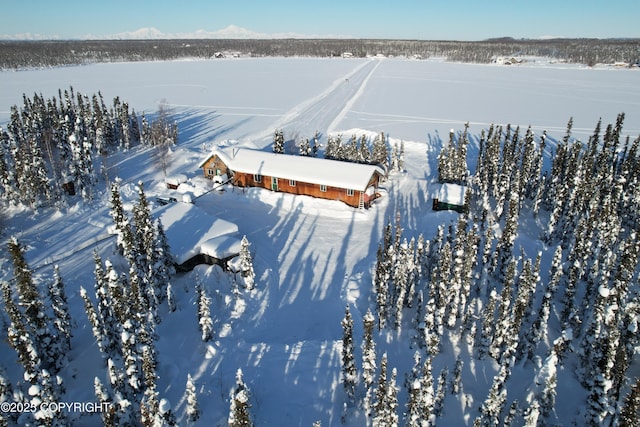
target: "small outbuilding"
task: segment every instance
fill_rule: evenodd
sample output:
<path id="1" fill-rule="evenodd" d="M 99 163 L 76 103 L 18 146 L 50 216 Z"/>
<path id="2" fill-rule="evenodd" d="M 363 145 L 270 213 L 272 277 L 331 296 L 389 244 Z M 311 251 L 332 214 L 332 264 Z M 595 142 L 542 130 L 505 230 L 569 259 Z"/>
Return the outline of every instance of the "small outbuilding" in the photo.
<path id="1" fill-rule="evenodd" d="M 452 210 L 461 213 L 465 212 L 467 208 L 465 201 L 467 191 L 467 187 L 461 185 L 449 183 L 446 183 L 441 185 L 434 195 L 433 200 L 433 210 L 437 211 L 446 210 Z"/>
<path id="2" fill-rule="evenodd" d="M 188 271 L 199 264 L 217 264 L 225 267 L 228 260 L 238 255 L 240 251 L 241 241 L 237 238 L 238 228 L 236 224 L 219 218 L 206 212 L 195 204 L 181 203 L 173 203 L 157 209 L 156 214 L 163 226 L 177 270 L 182 271 Z"/>
<path id="3" fill-rule="evenodd" d="M 187 178 L 185 175 L 179 174 L 177 175 L 170 176 L 165 179 L 165 182 L 168 189 L 173 189 L 173 190 L 177 189 L 180 185 L 181 184 L 187 182 Z"/>

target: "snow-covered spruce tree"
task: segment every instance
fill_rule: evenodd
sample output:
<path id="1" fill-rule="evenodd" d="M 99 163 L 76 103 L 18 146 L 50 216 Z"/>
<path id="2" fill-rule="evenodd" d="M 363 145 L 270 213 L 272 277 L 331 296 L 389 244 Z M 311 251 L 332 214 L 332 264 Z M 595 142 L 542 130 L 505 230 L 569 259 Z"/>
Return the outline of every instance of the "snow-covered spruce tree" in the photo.
<path id="1" fill-rule="evenodd" d="M 168 242 L 163 226 L 159 219 L 156 222 L 156 240 L 154 246 L 154 254 L 153 258 L 155 261 L 154 274 L 155 272 L 156 296 L 157 300 L 161 303 L 166 299 L 168 299 L 168 292 L 170 285 L 170 281 L 171 275 L 175 273 L 175 269 L 173 260 Z M 176 310 L 171 308 L 171 304 L 170 306 L 171 311 Z"/>
<path id="2" fill-rule="evenodd" d="M 311 141 L 311 151 L 310 156 L 313 157 L 317 157 L 317 154 L 321 146 L 319 139 L 320 139 L 320 136 L 318 131 L 316 131 Z"/>
<path id="3" fill-rule="evenodd" d="M 157 234 L 158 228 L 151 215 L 151 210 L 144 191 L 144 185 L 141 180 L 138 184 L 138 202 L 133 210 L 134 216 L 136 251 L 135 263 L 130 265 L 130 281 L 137 279 L 131 273 L 132 269 L 136 271 L 135 276 L 140 279 L 138 284 L 139 292 L 138 298 L 142 311 L 151 313 L 156 323 L 161 322 L 157 313 L 157 307 L 161 298 L 166 294 L 166 284 L 169 278 L 168 273 L 165 269 L 165 261 L 159 258 L 164 252 L 164 248 L 158 250 L 157 246 L 159 243 Z"/>
<path id="4" fill-rule="evenodd" d="M 640 426 L 640 379 L 636 379 L 625 399 L 619 417 L 619 422 L 621 427 L 636 427 Z"/>
<path id="5" fill-rule="evenodd" d="M 111 204 L 110 215 L 114 223 L 117 237 L 117 245 L 121 253 L 128 259 L 135 259 L 134 252 L 135 245 L 134 240 L 134 235 L 128 218 L 124 210 L 120 194 L 120 180 L 117 178 L 111 185 L 110 191 L 111 195 Z"/>
<path id="6" fill-rule="evenodd" d="M 284 148 L 285 142 L 284 135 L 282 129 L 277 129 L 274 131 L 273 144 L 273 152 L 279 154 L 285 153 L 284 152 Z"/>
<path id="7" fill-rule="evenodd" d="M 539 399 L 541 414 L 545 420 L 550 416 L 555 407 L 555 400 L 557 393 L 556 389 L 557 385 L 557 371 L 558 357 L 555 348 L 552 348 L 551 353 L 544 363 L 540 371 L 539 377 L 537 380 L 543 388 Z"/>
<path id="8" fill-rule="evenodd" d="M 59 378 L 50 374 L 46 369 L 42 369 L 38 376 L 38 381 L 30 386 L 27 391 L 32 406 L 39 409 L 32 414 L 24 413 L 18 418 L 18 425 L 27 425 L 31 423 L 23 419 L 32 417 L 36 420 L 34 425 L 40 425 L 57 427 L 61 427 L 69 425 L 65 411 L 53 411 L 49 409 L 51 404 L 54 404 L 60 401 L 59 384 L 57 384 Z"/>
<path id="9" fill-rule="evenodd" d="M 97 181 L 93 167 L 93 162 L 92 147 L 90 142 L 86 137 L 82 138 L 81 133 L 78 129 L 79 117 L 76 121 L 76 126 L 73 133 L 69 137 L 69 143 L 72 157 L 69 166 L 69 171 L 75 185 L 76 192 L 79 192 L 83 199 L 89 201 L 93 199 L 93 189 Z"/>
<path id="10" fill-rule="evenodd" d="M 250 427 L 254 425 L 251 417 L 250 410 L 251 406 L 249 401 L 250 399 L 250 392 L 243 379 L 243 374 L 241 369 L 238 369 L 236 373 L 236 383 L 230 394 L 230 405 L 228 421 L 229 427 Z"/>
<path id="11" fill-rule="evenodd" d="M 364 407 L 367 415 L 369 414 L 371 409 L 372 387 L 375 379 L 376 365 L 376 346 L 373 337 L 373 333 L 375 325 L 375 319 L 370 309 L 369 309 L 363 318 L 362 360 L 362 377 L 365 390 Z"/>
<path id="12" fill-rule="evenodd" d="M 432 356 L 427 356 L 424 362 L 419 380 L 419 384 L 420 388 L 416 398 L 418 419 L 413 420 L 419 422 L 415 425 L 422 427 L 435 424 L 432 418 L 434 411 L 435 400 L 434 393 L 432 369 Z"/>
<path id="13" fill-rule="evenodd" d="M 121 347 L 127 386 L 131 393 L 131 398 L 134 399 L 143 388 L 143 374 L 141 370 L 142 361 L 139 352 L 138 340 L 135 334 L 136 330 L 136 323 L 134 319 L 127 319 L 122 325 L 121 339 L 120 343 Z"/>
<path id="14" fill-rule="evenodd" d="M 402 243 L 398 246 L 396 257 L 393 264 L 392 275 L 391 280 L 393 284 L 393 294 L 394 326 L 396 330 L 400 329 L 402 322 L 402 314 L 403 309 L 406 305 L 407 296 L 410 288 L 415 289 L 415 283 L 410 283 L 413 279 L 413 255 L 405 238 Z"/>
<path id="15" fill-rule="evenodd" d="M 371 152 L 369 148 L 367 137 L 363 134 L 358 140 L 357 153 L 357 163 L 366 164 L 370 164 L 371 160 Z"/>
<path id="16" fill-rule="evenodd" d="M 102 418 L 104 427 L 117 427 L 119 424 L 113 401 L 101 380 L 97 376 L 94 379 L 94 387 L 96 399 L 103 409 L 100 414 Z"/>
<path id="17" fill-rule="evenodd" d="M 253 266 L 253 258 L 250 251 L 250 244 L 245 234 L 241 241 L 241 247 L 239 256 L 240 258 L 240 262 L 241 274 L 243 278 L 244 285 L 246 290 L 253 290 L 255 286 L 255 274 Z"/>
<path id="18" fill-rule="evenodd" d="M 348 144 L 345 145 L 344 150 L 344 160 L 350 162 L 358 162 L 359 154 L 358 143 L 356 134 L 352 134 Z"/>
<path id="19" fill-rule="evenodd" d="M 446 241 L 438 254 L 438 261 L 432 273 L 432 277 L 431 286 L 437 286 L 434 317 L 434 330 L 438 337 L 438 343 L 444 332 L 444 328 L 446 317 L 448 302 L 454 298 L 457 290 L 450 287 L 451 279 L 452 251 L 450 242 Z M 434 348 L 435 352 L 430 353 L 434 356 L 439 350 L 439 344 L 438 349 Z"/>
<path id="20" fill-rule="evenodd" d="M 500 425 L 500 417 L 506 401 L 507 395 L 507 390 L 505 386 L 506 381 L 510 375 L 510 368 L 503 363 L 495 377 L 487 397 L 481 406 L 479 418 L 482 426 L 496 426 Z"/>
<path id="21" fill-rule="evenodd" d="M 468 128 L 469 124 L 467 123 L 464 131 L 456 143 L 454 139 L 454 133 L 453 128 L 449 134 L 449 141 L 447 146 L 443 148 L 438 157 L 438 165 L 439 181 L 445 183 L 454 183 L 463 184 L 466 182 L 468 174 L 466 157 L 468 141 Z"/>
<path id="22" fill-rule="evenodd" d="M 382 244 L 379 244 L 377 252 L 377 258 L 373 280 L 373 286 L 376 299 L 376 308 L 378 320 L 378 330 L 385 328 L 388 317 L 389 292 L 389 272 L 387 269 L 388 262 L 385 258 L 385 250 Z"/>
<path id="23" fill-rule="evenodd" d="M 39 355 L 31 332 L 28 327 L 24 314 L 19 310 L 18 306 L 12 298 L 12 291 L 8 283 L 2 281 L 2 290 L 5 310 L 9 319 L 9 323 L 7 326 L 7 336 L 9 343 L 18 355 L 18 359 L 24 370 L 23 378 L 28 382 L 32 383 L 36 381 L 41 368 L 41 360 Z"/>
<path id="24" fill-rule="evenodd" d="M 72 328 L 72 321 L 69 312 L 68 303 L 65 290 L 65 286 L 61 277 L 58 265 L 54 265 L 53 280 L 49 287 L 49 296 L 54 317 L 53 321 L 56 332 L 60 355 L 66 355 L 71 348 L 70 342 L 72 335 L 71 326 Z M 60 361 L 63 361 L 65 358 L 61 356 Z M 62 366 L 58 366 L 60 369 Z"/>
<path id="25" fill-rule="evenodd" d="M 451 394 L 460 394 L 462 386 L 462 371 L 464 364 L 459 354 L 457 357 L 450 388 L 451 390 Z"/>
<path id="26" fill-rule="evenodd" d="M 200 416 L 200 410 L 198 402 L 198 398 L 195 383 L 191 375 L 189 373 L 188 376 L 185 391 L 185 399 L 187 403 L 186 410 L 186 414 L 188 422 L 194 422 L 198 420 Z"/>
<path id="27" fill-rule="evenodd" d="M 347 407 L 355 407 L 355 395 L 358 377 L 355 362 L 354 351 L 353 328 L 353 321 L 348 304 L 345 310 L 345 315 L 341 323 L 343 331 L 342 342 L 342 354 L 341 358 L 342 366 L 342 378 L 343 386 L 347 399 Z"/>
<path id="28" fill-rule="evenodd" d="M 312 150 L 310 142 L 308 138 L 305 138 L 299 142 L 299 155 L 308 157 L 312 156 Z"/>
<path id="29" fill-rule="evenodd" d="M 492 289 L 488 297 L 488 301 L 482 310 L 481 327 L 476 340 L 476 348 L 478 352 L 478 357 L 481 361 L 489 351 L 492 342 L 494 338 L 495 328 L 495 314 L 498 301 L 498 296 L 496 290 Z"/>
<path id="30" fill-rule="evenodd" d="M 340 150 L 339 146 L 340 142 L 339 143 L 338 137 L 329 136 L 327 140 L 327 144 L 325 149 L 324 156 L 325 159 L 333 160 L 337 160 Z"/>
<path id="31" fill-rule="evenodd" d="M 548 322 L 550 314 L 552 302 L 557 290 L 563 272 L 562 265 L 562 249 L 559 245 L 554 253 L 551 265 L 551 269 L 549 275 L 549 280 L 546 287 L 538 314 L 534 320 L 530 331 L 531 337 L 530 341 L 532 346 L 528 355 L 529 359 L 533 358 L 533 350 L 538 344 L 546 339 L 548 335 Z"/>
<path id="32" fill-rule="evenodd" d="M 201 333 L 201 338 L 203 342 L 210 341 L 213 337 L 213 321 L 211 317 L 210 308 L 211 300 L 201 283 L 197 280 L 196 288 L 198 312 L 198 322 Z"/>
<path id="33" fill-rule="evenodd" d="M 511 329 L 511 313 L 513 289 L 517 265 L 516 259 L 511 259 L 505 273 L 503 283 L 503 287 L 498 304 L 496 319 L 494 338 L 491 342 L 489 352 L 492 357 L 497 360 L 503 357 L 507 340 L 509 335 L 515 333 Z"/>
<path id="34" fill-rule="evenodd" d="M 162 415 L 160 412 L 159 394 L 157 390 L 157 379 L 155 353 L 148 346 L 144 346 L 142 352 L 142 369 L 144 388 L 142 401 L 140 405 L 141 413 L 141 421 L 143 425 L 162 425 Z"/>
<path id="35" fill-rule="evenodd" d="M 13 276 L 18 296 L 19 306 L 24 307 L 23 312 L 24 320 L 32 337 L 35 349 L 43 364 L 43 368 L 48 369 L 55 375 L 59 370 L 55 365 L 55 360 L 64 359 L 64 354 L 59 347 L 55 332 L 53 329 L 37 285 L 33 280 L 31 271 L 24 257 L 24 249 L 15 237 L 10 237 L 8 247 L 13 263 Z"/>
<path id="36" fill-rule="evenodd" d="M 500 277 L 504 276 L 509 260 L 512 256 L 513 247 L 517 236 L 518 221 L 519 215 L 519 199 L 516 194 L 512 194 L 509 200 L 508 214 L 505 223 L 502 235 L 497 245 L 493 265 L 495 266 L 494 270 Z"/>
<path id="37" fill-rule="evenodd" d="M 387 142 L 387 138 L 383 132 L 379 133 L 373 141 L 372 160 L 373 163 L 381 166 L 385 171 L 389 171 L 389 150 Z"/>
<path id="38" fill-rule="evenodd" d="M 530 259 L 526 259 L 523 264 L 522 271 L 517 282 L 517 294 L 514 302 L 512 316 L 512 332 L 518 331 L 519 337 L 519 343 L 517 359 L 520 360 L 523 356 L 528 354 L 533 351 L 533 344 L 527 340 L 531 337 L 529 332 L 531 327 L 523 327 L 526 320 L 530 317 L 532 310 L 533 298 L 538 280 L 538 274 L 535 272 Z"/>
<path id="39" fill-rule="evenodd" d="M 373 402 L 371 414 L 374 426 L 377 422 L 383 415 L 385 410 L 387 387 L 387 355 L 385 352 L 380 359 L 380 371 L 378 377 L 378 384 L 375 390 L 375 401 Z"/>
<path id="40" fill-rule="evenodd" d="M 422 391 L 421 377 L 422 367 L 420 353 L 421 352 L 417 351 L 414 354 L 414 364 L 411 373 L 406 376 L 405 381 L 405 388 L 407 391 L 408 396 L 406 404 L 405 422 L 407 426 L 416 427 L 421 425 L 422 422 L 423 410 L 419 405 Z"/>
<path id="41" fill-rule="evenodd" d="M 380 364 L 380 371 L 377 390 L 376 388 L 376 400 L 373 407 L 372 427 L 385 427 L 398 425 L 398 416 L 397 411 L 398 403 L 397 396 L 398 390 L 396 383 L 397 372 L 395 368 L 392 369 L 391 378 L 387 379 L 387 356 L 385 352 L 382 357 Z"/>
<path id="42" fill-rule="evenodd" d="M 445 366 L 445 368 L 441 370 L 438 380 L 433 403 L 433 413 L 436 417 L 441 417 L 443 413 L 444 407 L 444 401 L 447 395 L 449 370 Z"/>
<path id="43" fill-rule="evenodd" d="M 89 298 L 86 290 L 83 286 L 80 289 L 80 294 L 83 301 L 86 314 L 91 325 L 93 334 L 101 354 L 106 360 L 107 354 L 106 350 L 107 346 L 103 332 L 103 328 L 100 317 L 97 312 L 93 304 Z"/>

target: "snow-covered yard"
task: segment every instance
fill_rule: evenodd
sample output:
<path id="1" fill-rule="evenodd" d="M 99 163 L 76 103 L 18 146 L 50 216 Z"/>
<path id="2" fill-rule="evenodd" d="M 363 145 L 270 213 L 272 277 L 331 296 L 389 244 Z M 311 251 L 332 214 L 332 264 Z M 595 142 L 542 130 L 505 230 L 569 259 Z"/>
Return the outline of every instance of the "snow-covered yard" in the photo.
<path id="1" fill-rule="evenodd" d="M 372 289 L 372 271 L 385 224 L 400 215 L 406 236 L 433 237 L 438 226 L 458 221 L 456 212 L 433 212 L 430 207 L 437 177 L 437 156 L 452 127 L 458 133 L 469 120 L 471 136 L 470 158 L 476 152 L 479 133 L 493 122 L 533 127 L 538 135 L 547 128 L 551 142 L 562 138 L 568 118 L 574 117 L 574 137 L 587 139 L 600 117 L 609 124 L 619 112 L 627 113 L 623 137 L 640 135 L 640 71 L 541 66 L 512 68 L 397 59 L 261 59 L 100 64 L 80 67 L 0 73 L 0 124 L 9 121 L 8 106 L 22 102 L 22 93 L 52 96 L 71 85 L 80 93 L 102 92 L 106 100 L 118 95 L 138 111 L 152 112 L 165 99 L 180 128 L 179 142 L 170 155 L 168 175 L 188 178 L 176 191 L 167 189 L 162 171 L 154 164 L 152 149 L 138 147 L 110 158 L 109 179 L 122 178 L 122 200 L 130 207 L 137 199 L 135 182 L 144 181 L 148 199 L 192 194 L 198 209 L 238 226 L 238 236 L 246 235 L 251 243 L 256 275 L 256 290 L 234 297 L 230 277 L 216 266 L 202 266 L 172 278 L 179 308 L 172 313 L 162 306 L 157 345 L 159 353 L 159 394 L 170 401 L 180 421 L 184 413 L 187 373 L 194 378 L 203 414 L 197 425 L 226 425 L 229 394 L 239 367 L 251 391 L 251 411 L 258 425 L 309 425 L 318 420 L 325 426 L 340 424 L 345 393 L 340 382 L 341 320 L 348 304 L 355 320 L 355 337 L 362 337 L 362 316 L 375 305 Z M 286 140 L 309 137 L 319 130 L 323 145 L 329 132 L 342 135 L 388 133 L 392 142 L 405 141 L 405 173 L 393 174 L 382 186 L 382 197 L 368 210 L 356 210 L 341 203 L 261 190 L 225 187 L 224 191 L 213 191 L 197 166 L 216 144 L 232 138 L 241 146 L 269 149 L 274 129 L 283 128 Z M 89 204 L 75 199 L 62 211 L 7 208 L 0 223 L 3 245 L 0 261 L 0 279 L 9 280 L 11 268 L 3 243 L 14 234 L 27 246 L 26 258 L 40 280 L 50 280 L 54 263 L 60 266 L 75 323 L 69 366 L 62 371 L 69 401 L 94 401 L 94 376 L 104 377 L 106 373 L 79 295 L 80 286 L 93 290 L 93 249 L 106 259 L 114 256 L 114 239 L 110 237 L 109 197 L 102 181 L 98 198 Z M 464 394 L 448 397 L 441 425 L 472 425 L 479 406 L 484 400 L 498 365 L 492 362 L 468 360 L 464 373 Z M 409 334 L 384 331 L 376 336 L 379 354 L 388 351 L 389 365 L 398 368 L 398 384 L 411 369 L 413 353 L 408 347 Z M 214 337 L 211 342 L 201 342 L 196 313 L 195 282 L 203 283 L 213 299 Z M 583 391 L 573 394 L 570 380 L 558 389 L 558 420 L 567 424 L 576 418 Z M 452 337 L 434 364 L 434 377 L 446 366 L 453 370 L 457 354 L 468 352 L 465 344 Z M 529 229 L 520 229 L 519 245 L 533 258 L 537 251 L 550 251 L 536 238 L 534 222 Z M 15 354 L 4 339 L 0 344 L 0 363 L 14 383 L 19 381 Z M 513 396 L 525 396 L 533 381 L 532 369 L 518 365 L 513 374 L 523 382 Z M 98 416 L 73 414 L 78 425 L 95 425 Z M 362 425 L 364 418 L 362 412 L 347 420 L 347 425 Z M 357 340 L 356 360 L 359 365 L 361 352 Z M 400 393 L 401 405 L 407 400 L 405 391 Z"/>

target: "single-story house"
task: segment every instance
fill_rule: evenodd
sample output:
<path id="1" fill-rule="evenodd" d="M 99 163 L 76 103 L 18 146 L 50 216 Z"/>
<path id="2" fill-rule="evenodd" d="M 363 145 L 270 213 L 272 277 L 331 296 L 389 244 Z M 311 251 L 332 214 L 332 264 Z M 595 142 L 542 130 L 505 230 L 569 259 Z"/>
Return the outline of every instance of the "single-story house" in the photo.
<path id="1" fill-rule="evenodd" d="M 467 208 L 465 201 L 465 196 L 467 191 L 467 187 L 461 185 L 449 183 L 444 183 L 440 187 L 434 195 L 433 202 L 433 210 L 437 211 L 444 210 L 453 210 L 462 214 Z"/>
<path id="2" fill-rule="evenodd" d="M 381 178 L 385 176 L 384 170 L 378 166 L 353 163 L 302 156 L 295 156 L 244 148 L 226 147 L 213 150 L 200 165 L 203 169 L 205 176 L 212 179 L 216 176 L 227 175 L 233 185 L 243 187 L 256 187 L 294 194 L 311 196 L 325 199 L 342 201 L 351 207 L 368 208 L 379 195 L 377 189 Z"/>
<path id="3" fill-rule="evenodd" d="M 170 203 L 158 209 L 155 214 L 163 225 L 174 261 L 177 269 L 183 271 L 191 270 L 195 265 L 202 264 L 218 265 L 225 266 L 228 260 L 238 255 L 240 251 L 241 242 L 238 236 L 238 228 L 236 224 L 219 218 L 206 212 L 194 204 L 182 203 Z"/>

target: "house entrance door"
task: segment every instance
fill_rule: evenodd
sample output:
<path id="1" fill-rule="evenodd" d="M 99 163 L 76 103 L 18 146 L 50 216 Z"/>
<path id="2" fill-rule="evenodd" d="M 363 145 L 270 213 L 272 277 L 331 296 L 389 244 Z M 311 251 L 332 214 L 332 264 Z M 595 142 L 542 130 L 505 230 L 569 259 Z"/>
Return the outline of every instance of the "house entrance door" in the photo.
<path id="1" fill-rule="evenodd" d="M 278 191 L 278 178 L 274 177 L 272 177 L 271 184 L 271 189 L 274 191 Z"/>

